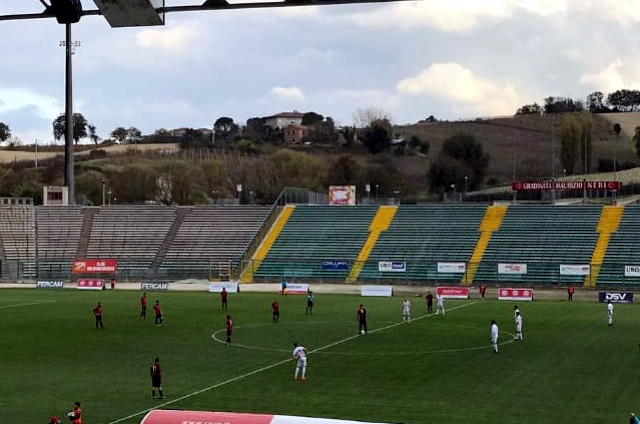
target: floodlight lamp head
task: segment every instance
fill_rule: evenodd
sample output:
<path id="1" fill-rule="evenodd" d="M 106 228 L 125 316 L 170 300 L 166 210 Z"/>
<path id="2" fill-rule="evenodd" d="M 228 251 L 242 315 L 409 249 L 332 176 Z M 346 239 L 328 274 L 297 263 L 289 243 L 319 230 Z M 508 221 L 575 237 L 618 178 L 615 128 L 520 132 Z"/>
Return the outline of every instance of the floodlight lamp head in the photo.
<path id="1" fill-rule="evenodd" d="M 82 5 L 80 0 L 51 0 L 51 7 L 59 24 L 70 24 L 79 22 L 83 12 Z"/>

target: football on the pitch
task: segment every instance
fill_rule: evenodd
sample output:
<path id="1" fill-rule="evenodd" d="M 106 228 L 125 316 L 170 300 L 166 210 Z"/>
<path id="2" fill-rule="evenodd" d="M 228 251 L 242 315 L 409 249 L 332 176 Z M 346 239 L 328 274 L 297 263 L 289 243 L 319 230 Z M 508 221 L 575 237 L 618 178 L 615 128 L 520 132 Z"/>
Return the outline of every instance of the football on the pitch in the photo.
<path id="1" fill-rule="evenodd" d="M 365 331 L 363 330 L 361 330 L 360 333 L 361 335 L 365 335 Z"/>

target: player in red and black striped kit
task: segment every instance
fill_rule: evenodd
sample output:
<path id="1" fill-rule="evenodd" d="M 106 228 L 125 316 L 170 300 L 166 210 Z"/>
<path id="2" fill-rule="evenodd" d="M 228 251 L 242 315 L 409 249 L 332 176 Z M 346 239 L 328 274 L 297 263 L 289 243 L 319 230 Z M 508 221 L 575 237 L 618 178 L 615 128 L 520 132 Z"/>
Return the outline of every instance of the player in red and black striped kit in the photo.
<path id="1" fill-rule="evenodd" d="M 156 398 L 156 388 L 158 391 L 160 399 L 164 398 L 163 394 L 162 383 L 162 374 L 161 367 L 159 363 L 159 359 L 160 358 L 156 357 L 154 362 L 152 363 L 150 368 L 150 372 L 152 383 L 152 398 Z"/>
<path id="2" fill-rule="evenodd" d="M 366 309 L 361 303 L 357 312 L 357 319 L 359 322 L 359 333 L 365 335 L 367 334 L 367 313 Z"/>
<path id="3" fill-rule="evenodd" d="M 146 319 L 147 301 L 146 297 L 147 293 L 143 293 L 143 294 L 140 300 L 141 311 L 140 314 L 140 318 Z"/>
<path id="4" fill-rule="evenodd" d="M 95 318 L 95 323 L 96 329 L 101 328 L 99 329 L 104 329 L 103 323 L 102 320 L 102 306 L 101 302 L 98 302 L 97 306 L 93 309 L 93 311 Z"/>
<path id="5" fill-rule="evenodd" d="M 231 337 L 233 329 L 233 322 L 230 316 L 231 315 L 227 315 L 226 322 L 226 335 L 227 333 L 226 343 L 227 345 L 231 345 Z"/>
<path id="6" fill-rule="evenodd" d="M 163 320 L 163 316 L 160 304 L 159 305 L 159 300 L 156 300 L 154 307 L 155 319 L 155 325 L 158 326 L 162 326 Z"/>

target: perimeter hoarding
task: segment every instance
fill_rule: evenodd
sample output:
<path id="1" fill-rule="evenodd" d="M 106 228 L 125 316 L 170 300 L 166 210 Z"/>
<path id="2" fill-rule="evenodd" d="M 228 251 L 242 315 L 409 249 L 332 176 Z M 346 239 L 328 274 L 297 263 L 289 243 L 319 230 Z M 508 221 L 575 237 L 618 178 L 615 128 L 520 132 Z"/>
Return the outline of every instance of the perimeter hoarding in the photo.
<path id="1" fill-rule="evenodd" d="M 443 298 L 460 299 L 468 299 L 470 296 L 470 289 L 467 287 L 458 287 L 454 286 L 450 287 L 438 286 L 440 287 L 436 287 L 436 294 L 445 297 Z"/>
<path id="2" fill-rule="evenodd" d="M 533 289 L 529 288 L 500 288 L 498 291 L 498 300 L 521 301 L 533 301 Z"/>
<path id="3" fill-rule="evenodd" d="M 572 190 L 608 190 L 613 191 L 621 189 L 621 183 L 617 181 L 517 181 L 512 183 L 512 191 L 520 192 L 523 191 L 540 191 L 553 190 L 557 191 Z"/>
<path id="4" fill-rule="evenodd" d="M 105 273 L 115 273 L 117 270 L 117 260 L 113 259 L 75 259 L 73 263 L 72 273 L 77 274 Z"/>
<path id="5" fill-rule="evenodd" d="M 329 204 L 334 205 L 341 205 L 352 206 L 356 204 L 356 186 L 329 186 Z"/>

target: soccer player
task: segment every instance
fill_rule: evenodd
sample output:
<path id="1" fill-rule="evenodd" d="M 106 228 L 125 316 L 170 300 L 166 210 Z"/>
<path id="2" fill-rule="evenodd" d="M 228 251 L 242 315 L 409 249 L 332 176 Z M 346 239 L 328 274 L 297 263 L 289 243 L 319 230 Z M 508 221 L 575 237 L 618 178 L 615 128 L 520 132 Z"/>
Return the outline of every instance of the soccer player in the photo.
<path id="1" fill-rule="evenodd" d="M 433 313 L 433 296 L 431 292 L 429 290 L 426 296 L 427 312 L 428 313 L 430 314 Z"/>
<path id="2" fill-rule="evenodd" d="M 520 311 L 517 305 L 514 305 L 514 324 L 517 320 L 517 316 L 520 312 Z"/>
<path id="3" fill-rule="evenodd" d="M 359 323 L 359 331 L 358 329 L 359 334 L 361 334 L 366 335 L 368 331 L 367 328 L 367 313 L 366 309 L 361 303 L 357 312 L 357 319 Z"/>
<path id="4" fill-rule="evenodd" d="M 70 420 L 71 424 L 82 424 L 82 415 L 83 411 L 80 407 L 80 402 L 75 402 L 74 405 L 73 410 L 67 414 Z"/>
<path id="5" fill-rule="evenodd" d="M 279 305 L 277 299 L 274 299 L 271 306 L 272 308 L 272 320 L 274 323 L 278 323 L 280 314 L 279 311 Z"/>
<path id="6" fill-rule="evenodd" d="M 608 320 L 608 326 L 612 326 L 613 325 L 614 311 L 614 307 L 611 301 L 612 300 L 608 300 L 607 308 Z"/>
<path id="7" fill-rule="evenodd" d="M 115 278 L 111 278 L 110 283 L 112 291 L 113 290 L 115 289 L 115 285 L 116 283 Z"/>
<path id="8" fill-rule="evenodd" d="M 408 323 L 410 323 L 410 316 L 411 304 L 409 300 L 405 298 L 402 304 L 402 314 L 403 322 Z"/>
<path id="9" fill-rule="evenodd" d="M 573 285 L 570 285 L 567 290 L 568 296 L 568 301 L 572 301 L 573 295 L 575 291 L 575 287 L 574 289 Z"/>
<path id="10" fill-rule="evenodd" d="M 523 322 L 522 317 L 519 311 L 516 314 L 515 324 L 516 330 L 515 341 L 523 341 L 522 330 L 522 326 Z"/>
<path id="11" fill-rule="evenodd" d="M 156 357 L 154 362 L 151 365 L 150 369 L 150 373 L 152 384 L 152 398 L 156 398 L 156 388 L 158 391 L 160 399 L 164 399 L 163 393 L 162 384 L 162 372 L 158 357 Z"/>
<path id="12" fill-rule="evenodd" d="M 283 279 L 281 283 L 281 294 L 282 296 L 286 295 L 287 285 L 288 287 L 288 281 L 287 283 L 286 279 Z"/>
<path id="13" fill-rule="evenodd" d="M 499 329 L 495 320 L 492 320 L 491 323 L 490 334 L 490 338 L 494 353 L 498 353 L 498 347 Z"/>
<path id="14" fill-rule="evenodd" d="M 228 308 L 227 297 L 228 299 L 228 292 L 225 290 L 227 289 L 223 287 L 221 293 L 220 292 L 221 300 L 221 304 L 222 310 L 227 310 Z"/>
<path id="15" fill-rule="evenodd" d="M 147 301 L 147 297 L 146 299 L 147 293 L 143 293 L 143 294 L 140 300 L 141 311 L 140 314 L 140 318 L 145 319 L 146 319 Z"/>
<path id="16" fill-rule="evenodd" d="M 50 419 L 48 424 L 61 424 L 61 421 L 56 416 L 52 416 Z"/>
<path id="17" fill-rule="evenodd" d="M 480 294 L 483 301 L 485 299 L 486 289 L 486 285 L 483 283 L 481 283 L 479 289 Z"/>
<path id="18" fill-rule="evenodd" d="M 159 300 L 156 300 L 154 307 L 155 321 L 155 325 L 158 326 L 162 326 L 163 322 L 163 317 L 162 310 L 160 305 Z"/>
<path id="19" fill-rule="evenodd" d="M 314 297 L 313 292 L 309 290 L 307 294 L 307 305 L 305 313 L 308 314 L 313 314 Z"/>
<path id="20" fill-rule="evenodd" d="M 227 335 L 226 342 L 227 345 L 231 345 L 231 337 L 233 329 L 233 322 L 230 316 L 231 315 L 227 315 L 226 322 L 226 331 Z"/>
<path id="21" fill-rule="evenodd" d="M 102 306 L 101 302 L 98 302 L 97 306 L 93 309 L 93 311 L 95 318 L 95 323 L 96 329 L 101 328 L 99 329 L 104 329 L 103 323 L 102 320 Z"/>
<path id="22" fill-rule="evenodd" d="M 294 380 L 298 380 L 298 375 L 301 374 L 301 380 L 307 380 L 306 376 L 307 358 L 308 353 L 306 349 L 302 346 L 300 346 L 296 343 L 294 343 L 293 346 L 294 347 L 292 355 L 294 360 L 297 361 L 296 367 L 294 375 Z"/>
<path id="23" fill-rule="evenodd" d="M 445 300 L 443 295 L 438 295 L 436 296 L 437 302 L 437 308 L 436 315 L 437 315 L 441 312 L 443 316 L 445 314 L 444 303 Z"/>

